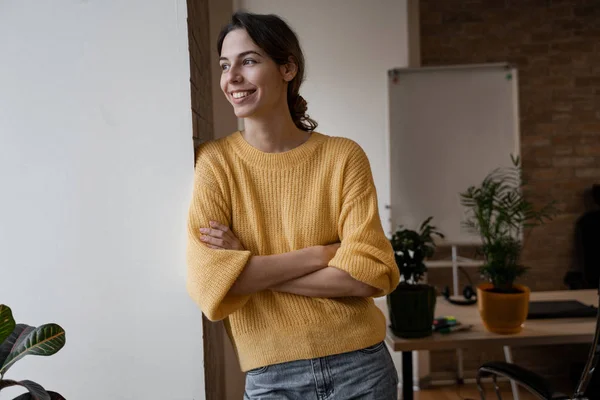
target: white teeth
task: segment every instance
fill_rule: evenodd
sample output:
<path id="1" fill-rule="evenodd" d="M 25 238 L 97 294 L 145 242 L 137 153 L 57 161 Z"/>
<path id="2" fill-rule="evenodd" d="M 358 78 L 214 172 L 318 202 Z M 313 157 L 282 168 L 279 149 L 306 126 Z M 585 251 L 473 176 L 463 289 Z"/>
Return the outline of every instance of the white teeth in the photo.
<path id="1" fill-rule="evenodd" d="M 246 91 L 244 92 L 236 92 L 232 93 L 233 98 L 238 99 L 245 97 L 251 94 L 251 92 L 250 91 Z"/>

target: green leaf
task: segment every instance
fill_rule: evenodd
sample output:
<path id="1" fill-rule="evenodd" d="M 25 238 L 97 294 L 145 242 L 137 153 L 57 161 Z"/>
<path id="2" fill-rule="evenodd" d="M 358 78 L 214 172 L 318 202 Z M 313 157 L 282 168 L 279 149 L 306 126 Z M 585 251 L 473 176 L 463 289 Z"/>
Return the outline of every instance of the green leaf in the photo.
<path id="1" fill-rule="evenodd" d="M 480 252 L 486 260 L 486 265 L 479 271 L 495 285 L 511 286 L 514 280 L 526 272 L 527 268 L 519 265 L 519 259 L 522 249 L 521 239 L 525 230 L 529 230 L 551 220 L 558 212 L 555 200 L 538 209 L 532 201 L 528 200 L 528 193 L 525 182 L 522 178 L 521 167 L 521 160 L 519 156 L 511 154 L 512 167 L 502 167 L 492 170 L 478 186 L 469 186 L 464 192 L 459 193 L 460 203 L 466 208 L 465 217 L 461 224 L 467 232 L 478 234 L 482 241 L 483 245 Z"/>
<path id="2" fill-rule="evenodd" d="M 32 381 L 27 380 L 19 381 L 2 381 L 2 388 L 13 386 L 21 386 L 27 389 L 29 393 L 20 396 L 15 399 L 20 399 L 43 400 L 52 400 L 50 394 L 40 385 Z M 29 397 L 22 397 L 27 396 Z"/>
<path id="3" fill-rule="evenodd" d="M 1 376 L 17 361 L 27 355 L 49 356 L 54 354 L 60 350 L 64 345 L 66 341 L 65 332 L 58 324 L 51 323 L 40 326 L 34 330 L 11 351 L 0 371 Z"/>
<path id="4" fill-rule="evenodd" d="M 0 344 L 2 344 L 7 337 L 12 333 L 16 325 L 12 313 L 11 309 L 7 306 L 3 304 L 0 304 Z"/>
<path id="5" fill-rule="evenodd" d="M 35 328 L 25 324 L 17 324 L 15 328 L 11 334 L 0 346 L 0 368 L 4 365 L 5 361 L 10 353 L 18 346 L 20 342 L 26 338 Z"/>
<path id="6" fill-rule="evenodd" d="M 435 252 L 436 244 L 432 236 L 444 237 L 443 233 L 439 232 L 436 227 L 430 224 L 433 217 L 429 216 L 419 227 L 419 231 L 404 228 L 400 225 L 390 240 L 394 253 L 395 260 L 402 278 L 403 282 L 410 284 L 417 284 L 423 277 L 426 271 L 426 267 L 424 260 L 432 256 Z"/>
<path id="7" fill-rule="evenodd" d="M 66 400 L 63 396 L 58 393 L 51 391 L 47 391 L 47 392 L 50 396 L 50 400 Z M 15 400 L 33 400 L 37 399 L 30 394 L 30 393 L 26 393 L 14 399 Z"/>

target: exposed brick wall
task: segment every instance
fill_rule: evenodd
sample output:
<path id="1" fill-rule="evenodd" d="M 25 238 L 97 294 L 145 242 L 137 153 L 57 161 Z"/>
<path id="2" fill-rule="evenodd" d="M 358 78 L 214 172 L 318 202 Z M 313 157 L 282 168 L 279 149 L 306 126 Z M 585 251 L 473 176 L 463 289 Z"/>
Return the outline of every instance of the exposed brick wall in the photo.
<path id="1" fill-rule="evenodd" d="M 188 0 L 188 33 L 189 37 L 191 97 L 192 103 L 194 145 L 196 146 L 205 141 L 213 138 L 213 114 L 212 105 L 210 56 L 209 15 L 208 0 Z"/>
<path id="2" fill-rule="evenodd" d="M 531 271 L 522 281 L 536 290 L 551 290 L 564 288 L 562 280 L 571 262 L 573 223 L 584 210 L 582 196 L 584 189 L 600 181 L 600 2 L 596 0 L 421 0 L 421 53 L 423 66 L 496 62 L 512 62 L 518 67 L 521 123 L 521 145 L 524 178 L 531 182 L 532 197 L 538 204 L 552 198 L 559 202 L 560 214 L 553 222 L 534 231 L 526 243 L 523 258 L 524 263 L 531 267 Z"/>
<path id="3" fill-rule="evenodd" d="M 600 181 L 600 0 L 420 0 L 421 54 L 422 66 L 499 62 L 509 62 L 517 65 L 519 76 L 521 147 L 524 178 L 529 181 L 532 189 L 531 198 L 538 204 L 552 198 L 558 201 L 560 213 L 553 222 L 535 230 L 526 243 L 522 261 L 532 269 L 521 281 L 536 290 L 551 290 L 564 289 L 563 278 L 571 263 L 573 226 L 576 219 L 584 211 L 583 190 Z M 515 349 L 515 361 L 545 374 L 566 375 L 565 369 L 553 361 L 567 353 L 564 347 L 555 346 L 550 349 Z M 451 353 L 432 353 L 432 371 L 441 371 L 456 366 Z M 481 357 L 465 354 L 465 369 L 472 369 L 478 365 Z M 439 285 L 450 277 L 448 273 L 433 271 L 431 279 Z M 502 358 L 502 352 L 489 350 L 488 358 Z M 578 354 L 585 358 L 586 346 L 578 346 Z"/>

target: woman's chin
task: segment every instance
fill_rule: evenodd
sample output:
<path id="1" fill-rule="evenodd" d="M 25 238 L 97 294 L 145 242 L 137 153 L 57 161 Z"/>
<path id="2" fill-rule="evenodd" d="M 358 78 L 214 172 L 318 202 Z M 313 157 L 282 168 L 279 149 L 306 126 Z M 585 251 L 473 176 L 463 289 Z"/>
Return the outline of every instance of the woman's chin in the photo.
<path id="1" fill-rule="evenodd" d="M 250 115 L 247 114 L 249 113 L 243 112 L 234 111 L 235 116 L 238 118 L 246 118 Z"/>
<path id="2" fill-rule="evenodd" d="M 238 109 L 234 108 L 234 114 L 235 114 L 237 118 L 246 118 L 250 117 L 254 114 L 254 110 L 241 108 Z"/>

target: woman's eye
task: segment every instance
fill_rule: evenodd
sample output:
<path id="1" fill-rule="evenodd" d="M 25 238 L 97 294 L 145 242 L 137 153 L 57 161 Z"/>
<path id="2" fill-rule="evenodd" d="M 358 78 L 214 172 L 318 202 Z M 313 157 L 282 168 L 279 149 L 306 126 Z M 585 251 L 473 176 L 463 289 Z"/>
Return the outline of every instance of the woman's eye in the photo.
<path id="1" fill-rule="evenodd" d="M 252 59 L 245 59 L 243 63 L 245 65 L 249 65 L 256 64 L 256 61 Z"/>
<path id="2" fill-rule="evenodd" d="M 229 66 L 226 64 L 221 64 L 221 66 L 220 66 L 223 71 L 225 71 Z"/>

